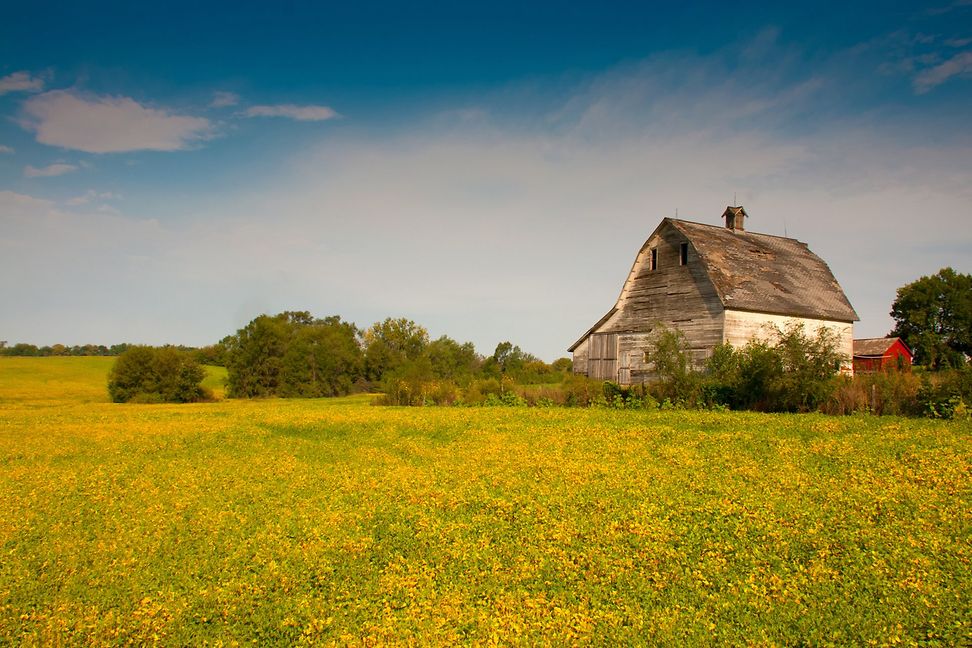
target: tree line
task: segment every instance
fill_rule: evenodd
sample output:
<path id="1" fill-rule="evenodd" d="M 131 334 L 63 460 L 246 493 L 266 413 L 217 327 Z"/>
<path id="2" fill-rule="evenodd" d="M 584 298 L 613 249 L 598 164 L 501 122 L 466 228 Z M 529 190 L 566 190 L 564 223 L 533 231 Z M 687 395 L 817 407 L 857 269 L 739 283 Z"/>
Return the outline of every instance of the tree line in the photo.
<path id="1" fill-rule="evenodd" d="M 480 355 L 471 342 L 461 343 L 445 335 L 431 341 L 426 328 L 407 318 L 387 318 L 363 330 L 337 316 L 316 318 L 306 311 L 289 311 L 275 315 L 261 315 L 240 330 L 220 342 L 228 374 L 227 395 L 234 397 L 309 397 L 345 395 L 355 391 L 387 391 L 401 380 L 444 380 L 465 384 L 475 379 L 507 377 L 518 382 L 557 382 L 571 368 L 570 360 L 565 358 L 549 365 L 509 342 L 501 342 L 491 356 Z"/>
<path id="2" fill-rule="evenodd" d="M 8 342 L 0 340 L 0 355 L 7 356 L 39 357 L 62 356 L 117 356 L 121 354 L 133 345 L 125 343 L 110 345 L 112 346 L 90 344 L 80 345 L 67 345 L 59 344 L 39 346 L 27 343 L 18 343 L 8 346 Z M 183 350 L 190 350 L 190 347 L 182 347 Z"/>

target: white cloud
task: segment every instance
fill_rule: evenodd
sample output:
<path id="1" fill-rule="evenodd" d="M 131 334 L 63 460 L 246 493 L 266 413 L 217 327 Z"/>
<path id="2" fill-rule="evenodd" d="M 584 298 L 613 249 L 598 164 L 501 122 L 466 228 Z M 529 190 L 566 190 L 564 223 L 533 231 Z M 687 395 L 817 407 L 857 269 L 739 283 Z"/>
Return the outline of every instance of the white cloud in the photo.
<path id="1" fill-rule="evenodd" d="M 11 218 L 18 216 L 30 215 L 35 213 L 44 212 L 53 209 L 54 203 L 51 201 L 13 192 L 8 190 L 0 190 L 0 213 L 6 218 Z"/>
<path id="2" fill-rule="evenodd" d="M 213 108 L 218 108 L 234 106 L 238 104 L 240 100 L 240 98 L 238 94 L 232 92 L 222 91 L 218 91 L 214 93 L 213 98 L 209 106 Z"/>
<path id="3" fill-rule="evenodd" d="M 212 124 L 205 118 L 173 114 L 166 110 L 147 107 L 128 97 L 96 96 L 81 95 L 72 91 L 57 90 L 45 93 L 31 98 L 24 103 L 24 126 L 35 132 L 37 141 L 44 144 L 93 153 L 107 153 L 143 150 L 173 151 L 184 149 L 212 135 Z"/>
<path id="4" fill-rule="evenodd" d="M 913 86 L 917 94 L 925 94 L 937 86 L 956 76 L 967 76 L 972 75 L 972 50 L 959 53 L 940 64 L 926 69 L 917 74 L 913 80 Z"/>
<path id="5" fill-rule="evenodd" d="M 259 105 L 248 108 L 244 113 L 247 117 L 282 117 L 302 121 L 323 121 L 339 117 L 338 113 L 329 107 L 312 105 L 304 106 L 299 106 L 291 104 L 281 104 L 279 105 Z"/>
<path id="6" fill-rule="evenodd" d="M 39 91 L 43 89 L 44 83 L 42 79 L 32 76 L 26 72 L 15 72 L 0 79 L 0 95 L 18 91 Z"/>
<path id="7" fill-rule="evenodd" d="M 3 145 L 0 145 L 0 154 L 11 154 L 15 153 L 15 150 L 11 147 Z"/>
<path id="8" fill-rule="evenodd" d="M 122 213 L 120 210 L 113 206 L 105 204 L 100 204 L 95 209 L 98 213 L 116 215 L 120 216 Z"/>
<path id="9" fill-rule="evenodd" d="M 53 177 L 76 171 L 79 167 L 75 165 L 63 163 L 55 163 L 44 167 L 37 168 L 30 165 L 26 166 L 24 170 L 24 176 L 29 178 L 40 177 Z"/>

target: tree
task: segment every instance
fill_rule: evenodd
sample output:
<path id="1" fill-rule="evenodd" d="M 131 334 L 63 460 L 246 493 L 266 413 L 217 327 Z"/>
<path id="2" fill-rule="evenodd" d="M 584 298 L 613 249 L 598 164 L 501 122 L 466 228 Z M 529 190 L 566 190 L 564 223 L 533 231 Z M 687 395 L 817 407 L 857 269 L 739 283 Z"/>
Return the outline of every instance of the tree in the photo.
<path id="1" fill-rule="evenodd" d="M 109 374 L 108 388 L 109 394 L 114 402 L 193 402 L 206 399 L 208 395 L 201 384 L 206 372 L 189 354 L 170 347 L 131 346 L 117 358 Z"/>
<path id="2" fill-rule="evenodd" d="M 395 370 L 408 360 L 414 360 L 422 354 L 429 342 L 427 330 L 411 320 L 403 318 L 396 319 L 388 318 L 382 322 L 375 323 L 364 333 L 365 351 L 365 370 L 368 380 L 379 381 L 386 372 Z"/>
<path id="3" fill-rule="evenodd" d="M 436 378 L 458 381 L 468 380 L 479 368 L 481 364 L 481 358 L 476 352 L 473 344 L 469 342 L 462 344 L 446 336 L 441 337 L 429 343 L 424 354 L 429 360 L 432 375 Z"/>
<path id="4" fill-rule="evenodd" d="M 573 370 L 573 359 L 566 357 L 562 357 L 554 361 L 551 366 L 554 371 L 565 374 L 570 374 Z"/>
<path id="5" fill-rule="evenodd" d="M 891 315 L 896 323 L 890 335 L 900 337 L 913 350 L 916 363 L 935 369 L 962 366 L 972 353 L 972 275 L 956 273 L 951 267 L 945 267 L 935 275 L 923 277 L 898 289 L 896 298 L 892 306 Z"/>
<path id="6" fill-rule="evenodd" d="M 536 357 L 528 353 L 523 352 L 519 346 L 514 346 L 510 341 L 505 341 L 498 344 L 494 351 L 492 358 L 499 370 L 501 374 L 515 374 L 524 368 L 525 364 L 538 361 Z"/>
<path id="7" fill-rule="evenodd" d="M 268 397 L 272 396 L 305 397 L 331 396 L 349 393 L 355 381 L 361 376 L 363 361 L 358 329 L 351 323 L 343 322 L 338 315 L 319 320 L 306 311 L 288 311 L 274 316 L 260 315 L 243 328 L 220 342 L 227 367 L 227 394 L 232 397 Z"/>
<path id="8" fill-rule="evenodd" d="M 227 394 L 231 397 L 264 397 L 277 395 L 280 385 L 280 377 L 283 367 L 283 359 L 290 332 L 289 316 L 285 313 L 275 316 L 260 315 L 233 336 L 225 339 L 227 375 Z"/>
<path id="9" fill-rule="evenodd" d="M 341 321 L 340 317 L 334 316 L 321 320 L 315 320 L 297 325 L 292 334 L 283 357 L 283 370 L 280 388 L 280 396 L 315 397 L 345 395 L 350 392 L 356 379 L 360 376 L 363 366 L 363 356 L 358 341 L 358 330 L 353 324 Z"/>

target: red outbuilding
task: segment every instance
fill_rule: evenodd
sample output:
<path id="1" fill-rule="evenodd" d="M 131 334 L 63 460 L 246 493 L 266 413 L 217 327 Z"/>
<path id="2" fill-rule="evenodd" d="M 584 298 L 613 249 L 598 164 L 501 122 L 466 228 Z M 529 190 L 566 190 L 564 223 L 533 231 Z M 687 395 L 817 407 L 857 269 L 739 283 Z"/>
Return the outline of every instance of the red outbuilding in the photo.
<path id="1" fill-rule="evenodd" d="M 913 354 L 909 347 L 898 337 L 890 337 L 888 338 L 857 339 L 853 340 L 853 366 L 855 374 L 861 372 L 865 373 L 892 369 L 910 371 L 913 359 Z"/>

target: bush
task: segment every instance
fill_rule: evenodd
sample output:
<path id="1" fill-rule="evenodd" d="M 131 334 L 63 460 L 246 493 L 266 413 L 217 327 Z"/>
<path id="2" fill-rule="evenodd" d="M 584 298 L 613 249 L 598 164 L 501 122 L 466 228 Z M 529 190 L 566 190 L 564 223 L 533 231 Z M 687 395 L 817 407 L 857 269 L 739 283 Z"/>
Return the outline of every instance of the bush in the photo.
<path id="1" fill-rule="evenodd" d="M 916 401 L 916 408 L 919 413 L 927 417 L 948 419 L 959 418 L 968 418 L 970 407 L 972 403 L 972 366 L 967 365 L 960 369 L 943 371 L 924 374 L 921 379 L 921 387 L 917 390 Z"/>
<path id="2" fill-rule="evenodd" d="M 798 324 L 777 332 L 778 341 L 775 345 L 759 340 L 752 340 L 741 349 L 735 349 L 728 344 L 717 346 L 707 362 L 705 381 L 700 391 L 700 399 L 708 406 L 730 406 L 735 409 L 801 412 L 818 410 L 825 406 L 837 409 L 856 407 L 857 397 L 851 394 L 851 387 L 840 382 L 837 375 L 841 363 L 847 359 L 839 353 L 837 335 L 827 328 L 821 328 L 812 337 L 806 334 L 802 325 Z M 836 391 L 839 387 L 843 390 L 834 401 Z"/>
<path id="3" fill-rule="evenodd" d="M 653 397 L 660 401 L 669 401 L 682 406 L 695 406 L 699 401 L 701 393 L 701 375 L 693 369 L 685 336 L 681 331 L 662 328 L 655 336 L 645 354 L 645 359 L 650 365 L 658 380 L 649 385 Z"/>
<path id="4" fill-rule="evenodd" d="M 566 378 L 562 384 L 564 396 L 563 405 L 570 407 L 585 407 L 604 399 L 603 392 L 603 382 L 580 375 L 574 374 Z"/>
<path id="5" fill-rule="evenodd" d="M 651 394 L 648 387 L 644 384 L 624 386 L 608 381 L 603 384 L 603 393 L 607 406 L 617 409 L 654 409 L 658 407 L 658 403 Z"/>
<path id="6" fill-rule="evenodd" d="M 170 402 L 184 403 L 212 399 L 211 394 L 200 385 L 206 372 L 189 354 L 170 347 L 157 348 L 146 346 L 133 346 L 121 354 L 115 362 L 109 374 L 108 389 L 111 399 L 115 402 L 128 402 L 147 403 Z"/>

